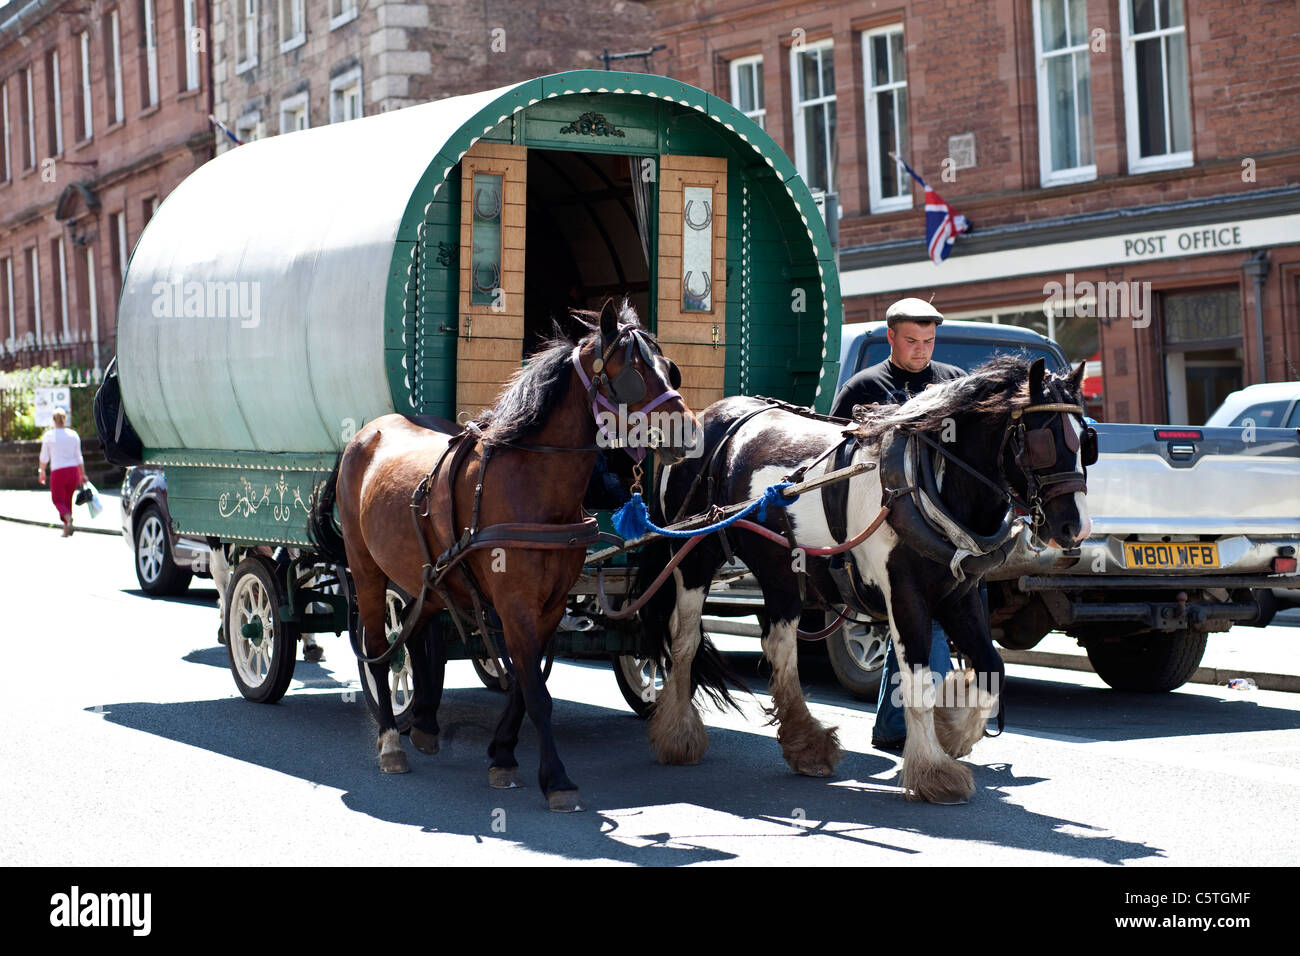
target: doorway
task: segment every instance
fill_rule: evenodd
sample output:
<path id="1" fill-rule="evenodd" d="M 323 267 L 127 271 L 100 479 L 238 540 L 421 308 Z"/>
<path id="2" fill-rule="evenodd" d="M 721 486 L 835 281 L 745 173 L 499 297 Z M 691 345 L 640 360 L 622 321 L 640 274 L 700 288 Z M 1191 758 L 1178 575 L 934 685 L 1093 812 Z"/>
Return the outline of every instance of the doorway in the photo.
<path id="1" fill-rule="evenodd" d="M 624 155 L 528 149 L 523 358 L 531 354 L 559 328 L 578 338 L 582 328 L 569 316 L 569 309 L 599 310 L 607 298 L 627 296 L 645 326 L 655 327 L 651 308 L 649 256 L 653 254 L 652 238 L 638 220 L 638 197 L 634 195 L 632 174 L 637 158 Z M 640 222 L 653 221 L 646 214 Z"/>

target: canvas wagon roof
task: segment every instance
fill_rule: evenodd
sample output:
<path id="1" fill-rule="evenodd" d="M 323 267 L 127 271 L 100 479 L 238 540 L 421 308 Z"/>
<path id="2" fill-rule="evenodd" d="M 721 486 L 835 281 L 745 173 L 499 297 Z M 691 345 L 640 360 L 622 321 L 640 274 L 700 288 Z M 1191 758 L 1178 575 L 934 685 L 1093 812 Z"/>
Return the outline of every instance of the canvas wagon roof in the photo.
<path id="1" fill-rule="evenodd" d="M 194 172 L 164 200 L 132 254 L 121 297 L 117 340 L 124 405 L 147 449 L 224 449 L 273 452 L 337 451 L 363 421 L 398 409 L 403 392 L 393 382 L 391 344 L 384 327 L 409 291 L 410 260 L 421 221 L 434 195 L 472 144 L 543 100 L 596 93 L 662 100 L 707 116 L 719 134 L 754 152 L 784 186 L 811 244 L 827 312 L 838 308 L 838 282 L 825 229 L 811 196 L 790 161 L 762 130 L 724 101 L 691 86 L 657 76 L 581 70 L 257 141 L 224 153 Z M 668 152 L 672 144 L 662 143 L 646 152 Z"/>

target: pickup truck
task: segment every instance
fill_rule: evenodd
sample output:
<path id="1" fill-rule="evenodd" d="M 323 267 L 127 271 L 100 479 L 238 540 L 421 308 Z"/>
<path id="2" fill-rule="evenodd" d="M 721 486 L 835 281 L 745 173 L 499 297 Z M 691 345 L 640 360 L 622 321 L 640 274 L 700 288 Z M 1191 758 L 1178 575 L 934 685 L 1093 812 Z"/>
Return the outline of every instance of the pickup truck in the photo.
<path id="1" fill-rule="evenodd" d="M 1114 689 L 1165 692 L 1186 683 L 1200 663 L 1208 634 L 1238 624 L 1264 626 L 1275 607 L 1270 589 L 1300 589 L 1296 558 L 1300 550 L 1300 430 L 1293 428 L 1225 428 L 1098 423 L 1099 460 L 1089 471 L 1088 505 L 1092 535 L 1075 550 L 1032 549 L 1026 532 L 1005 565 L 986 578 L 992 637 L 1006 648 L 1029 649 L 1054 630 L 1064 631 L 1084 646 L 1095 671 Z M 1067 370 L 1066 356 L 1054 342 L 1030 330 L 992 324 L 946 321 L 937 330 L 934 359 L 971 370 L 996 353 L 1023 350 L 1030 358 L 1045 357 L 1053 371 Z M 826 640 L 830 663 L 842 685 L 860 697 L 874 698 L 887 639 L 885 627 L 848 624 Z M 884 322 L 844 328 L 839 382 L 888 356 Z M 737 613 L 747 596 L 741 590 L 720 588 L 712 595 L 707 614 Z M 712 618 L 705 627 L 734 633 L 738 630 Z"/>

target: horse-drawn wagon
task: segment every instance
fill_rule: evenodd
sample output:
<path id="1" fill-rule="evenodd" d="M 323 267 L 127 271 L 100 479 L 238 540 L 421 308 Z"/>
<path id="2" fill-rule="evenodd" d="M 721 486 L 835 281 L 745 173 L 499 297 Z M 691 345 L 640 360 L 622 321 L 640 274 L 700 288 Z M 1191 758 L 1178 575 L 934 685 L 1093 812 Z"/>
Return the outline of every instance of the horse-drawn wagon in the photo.
<path id="1" fill-rule="evenodd" d="M 664 77 L 581 70 L 246 144 L 200 167 L 167 198 L 146 228 L 128 265 L 119 309 L 118 360 L 122 409 L 141 442 L 144 462 L 164 468 L 176 531 L 209 540 L 232 570 L 223 596 L 232 670 L 242 694 L 256 701 L 278 701 L 290 683 L 300 635 L 348 627 L 347 568 L 325 564 L 308 527 L 311 505 L 349 440 L 369 422 L 392 412 L 465 421 L 493 403 L 505 383 L 566 313 L 624 295 L 682 372 L 681 396 L 695 410 L 733 394 L 761 394 L 826 411 L 837 379 L 841 312 L 836 267 L 819 208 L 789 160 L 761 128 L 714 95 Z M 636 705 L 644 698 L 638 628 L 592 614 L 592 580 L 582 576 L 552 651 L 560 655 L 615 658 L 624 695 Z M 394 658 L 391 690 L 398 710 L 410 700 L 409 661 Z M 450 654 L 489 661 L 494 655 L 472 637 Z M 392 593 L 390 626 L 395 627 L 405 595 Z M 620 590 L 617 570 L 610 568 L 610 593 Z M 322 586 L 333 574 L 341 594 Z"/>

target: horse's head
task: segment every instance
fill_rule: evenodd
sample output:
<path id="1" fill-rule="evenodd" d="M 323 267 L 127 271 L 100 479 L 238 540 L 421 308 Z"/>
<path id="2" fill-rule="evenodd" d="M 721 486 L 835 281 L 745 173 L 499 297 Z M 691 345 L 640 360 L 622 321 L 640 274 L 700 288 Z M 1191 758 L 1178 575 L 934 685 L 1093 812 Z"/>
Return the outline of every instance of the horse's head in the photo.
<path id="1" fill-rule="evenodd" d="M 1039 534 L 1064 549 L 1073 548 L 1089 536 L 1091 524 L 1086 505 L 1086 467 L 1097 460 L 1097 434 L 1084 420 L 1081 390 L 1084 367 L 1082 362 L 1070 375 L 1048 375 L 1042 357 L 1031 364 L 1028 379 L 1028 400 L 1013 411 L 1002 438 L 1001 463 L 1011 488 L 1030 504 Z"/>
<path id="2" fill-rule="evenodd" d="M 666 463 L 679 462 L 695 443 L 699 422 L 678 391 L 682 380 L 679 368 L 664 355 L 655 339 L 642 325 L 626 300 L 620 305 L 610 298 L 601 310 L 594 334 L 585 340 L 574 358 L 593 405 L 599 427 L 598 442 L 607 441 L 611 447 L 626 447 L 638 461 L 646 448 L 655 448 Z"/>

